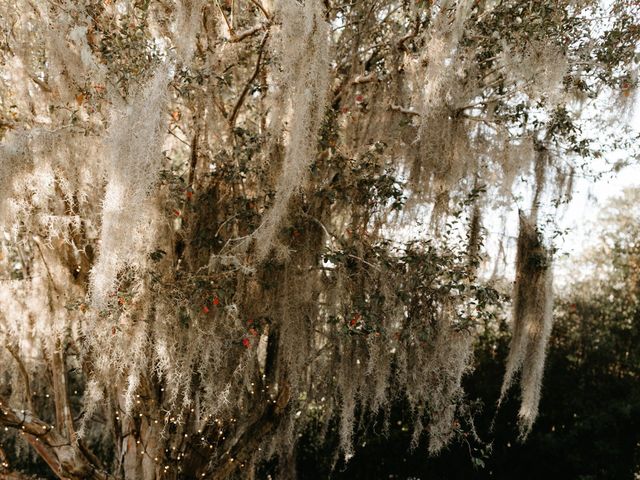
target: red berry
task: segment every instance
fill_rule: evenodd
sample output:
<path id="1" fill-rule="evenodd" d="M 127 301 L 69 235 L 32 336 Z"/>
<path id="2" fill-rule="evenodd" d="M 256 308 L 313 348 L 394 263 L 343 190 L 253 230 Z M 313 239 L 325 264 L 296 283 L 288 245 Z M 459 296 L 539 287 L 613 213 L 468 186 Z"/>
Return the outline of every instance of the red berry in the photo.
<path id="1" fill-rule="evenodd" d="M 209 309 L 205 304 L 202 309 L 205 314 L 208 313 L 209 313 Z"/>
<path id="2" fill-rule="evenodd" d="M 213 298 L 213 304 L 217 306 L 218 305 L 220 304 L 220 301 L 218 297 L 217 296 Z"/>
<path id="3" fill-rule="evenodd" d="M 242 343 L 245 348 L 250 348 L 250 343 L 249 339 L 245 337 L 245 338 L 242 339 Z"/>

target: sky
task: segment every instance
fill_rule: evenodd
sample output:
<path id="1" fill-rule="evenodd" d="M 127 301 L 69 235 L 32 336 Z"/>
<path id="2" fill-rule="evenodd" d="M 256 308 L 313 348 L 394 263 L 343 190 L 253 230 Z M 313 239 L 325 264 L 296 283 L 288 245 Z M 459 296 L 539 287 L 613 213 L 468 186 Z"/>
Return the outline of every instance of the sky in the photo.
<path id="1" fill-rule="evenodd" d="M 581 177 L 575 177 L 572 199 L 569 204 L 558 209 L 558 215 L 554 217 L 555 227 L 548 226 L 544 229 L 544 238 L 557 250 L 554 259 L 554 283 L 557 289 L 563 289 L 570 286 L 573 279 L 589 277 L 589 272 L 584 271 L 576 272 L 576 268 L 584 268 L 579 260 L 600 240 L 598 221 L 600 210 L 611 200 L 622 193 L 625 188 L 640 187 L 640 162 L 628 166 L 615 173 L 607 173 L 597 180 Z M 496 273 L 512 280 L 515 273 L 515 264 L 516 242 L 518 234 L 518 214 L 515 208 L 510 211 L 498 213 L 493 219 L 490 212 L 485 213 L 484 223 L 486 231 L 485 248 L 490 259 L 483 269 L 485 275 L 491 276 L 497 263 Z M 617 152 L 608 157 L 590 162 L 590 167 L 594 173 L 610 170 L 610 164 L 629 156 L 624 152 Z M 640 95 L 637 95 L 625 122 L 636 132 L 640 133 Z M 522 207 L 530 203 L 530 186 L 524 185 Z M 611 113 L 602 106 L 603 111 L 592 111 L 591 116 L 606 118 Z M 550 240 L 554 229 L 564 232 Z M 498 250 L 501 242 L 505 253 Z M 539 218 L 545 218 L 542 211 Z"/>
<path id="2" fill-rule="evenodd" d="M 609 201 L 622 193 L 625 188 L 640 187 L 640 163 L 627 166 L 616 173 L 605 174 L 601 179 L 594 181 L 581 178 L 576 179 L 572 200 L 558 221 L 559 230 L 566 230 L 566 234 L 556 238 L 554 245 L 558 250 L 556 258 L 555 281 L 558 287 L 568 286 L 575 276 L 573 272 L 581 256 L 587 253 L 590 247 L 594 246 L 599 240 L 598 217 L 600 211 Z M 632 129 L 640 134 L 640 102 L 636 96 L 636 101 L 628 121 Z M 595 165 L 595 170 L 601 166 Z"/>

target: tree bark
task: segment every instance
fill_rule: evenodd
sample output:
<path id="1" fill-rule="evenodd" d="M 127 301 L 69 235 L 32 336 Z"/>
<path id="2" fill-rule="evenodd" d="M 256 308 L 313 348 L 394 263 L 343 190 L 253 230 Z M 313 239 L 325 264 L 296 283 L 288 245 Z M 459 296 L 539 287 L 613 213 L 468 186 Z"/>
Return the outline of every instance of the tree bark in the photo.
<path id="1" fill-rule="evenodd" d="M 4 399 L 0 399 L 0 425 L 16 429 L 50 467 L 59 478 L 70 480 L 107 480 L 115 478 L 97 467 L 87 456 L 78 445 L 71 442 L 66 438 L 54 427 L 33 416 L 29 411 L 18 411 L 10 407 Z"/>

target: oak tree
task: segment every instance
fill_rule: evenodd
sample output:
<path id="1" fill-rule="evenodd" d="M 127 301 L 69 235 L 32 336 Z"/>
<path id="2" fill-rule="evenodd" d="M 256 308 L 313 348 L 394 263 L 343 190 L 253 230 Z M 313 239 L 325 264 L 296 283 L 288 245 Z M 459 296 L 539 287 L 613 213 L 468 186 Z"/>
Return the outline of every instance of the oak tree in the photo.
<path id="1" fill-rule="evenodd" d="M 69 479 L 251 478 L 259 462 L 277 458 L 279 477 L 294 476 L 292 457 L 298 434 L 308 421 L 339 419 L 341 455 L 351 456 L 355 422 L 403 397 L 411 408 L 415 443 L 428 434 L 431 453 L 439 451 L 455 434 L 456 416 L 465 401 L 460 379 L 469 368 L 477 324 L 495 313 L 499 296 L 481 274 L 485 218 L 521 208 L 511 350 L 502 392 L 504 396 L 520 371 L 522 435 L 526 435 L 536 416 L 546 346 L 551 325 L 551 248 L 542 228 L 569 196 L 575 175 L 587 175 L 589 162 L 629 141 L 622 121 L 636 93 L 637 46 L 640 35 L 638 2 L 581 0 L 374 0 L 370 1 L 312 0 L 0 0 L 0 225 L 4 232 L 0 264 L 1 412 L 4 470 L 17 478 L 38 456 L 57 477 Z"/>

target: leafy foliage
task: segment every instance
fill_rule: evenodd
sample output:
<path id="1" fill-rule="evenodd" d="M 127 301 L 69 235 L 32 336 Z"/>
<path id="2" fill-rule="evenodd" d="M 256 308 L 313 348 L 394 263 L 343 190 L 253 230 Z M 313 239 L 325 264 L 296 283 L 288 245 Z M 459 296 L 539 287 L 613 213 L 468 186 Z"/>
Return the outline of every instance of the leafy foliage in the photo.
<path id="1" fill-rule="evenodd" d="M 614 98 L 613 110 L 622 111 L 636 89 L 633 41 L 639 37 L 635 2 L 606 5 L 584 0 L 517 2 L 450 0 L 431 2 L 200 1 L 0 0 L 2 27 L 0 31 L 0 227 L 5 231 L 0 262 L 0 331 L 7 348 L 0 355 L 6 364 L 0 424 L 28 429 L 15 440 L 19 466 L 32 463 L 23 441 L 61 478 L 240 478 L 268 459 L 277 463 L 281 476 L 291 476 L 291 450 L 313 413 L 326 426 L 339 417 L 339 450 L 346 460 L 352 455 L 355 420 L 377 414 L 399 399 L 411 406 L 413 446 L 427 436 L 431 453 L 441 450 L 455 434 L 465 405 L 463 378 L 469 367 L 478 326 L 497 313 L 500 295 L 479 276 L 483 258 L 482 212 L 511 208 L 514 192 L 533 182 L 529 215 L 536 230 L 539 211 L 548 214 L 569 195 L 575 166 L 601 154 L 585 135 L 589 107 Z M 515 364 L 536 377 L 525 390 L 528 428 L 535 416 L 546 336 L 542 334 L 533 355 L 517 355 Z M 535 280 L 536 297 L 551 301 Z M 609 20 L 604 26 L 592 19 L 596 12 Z"/>

